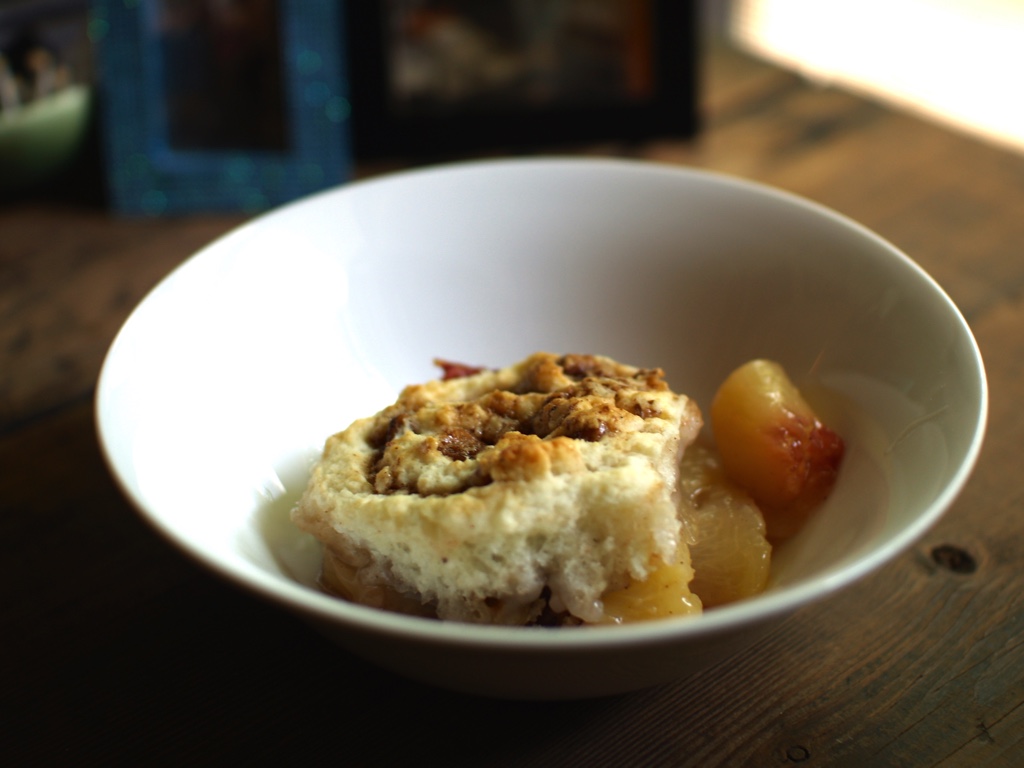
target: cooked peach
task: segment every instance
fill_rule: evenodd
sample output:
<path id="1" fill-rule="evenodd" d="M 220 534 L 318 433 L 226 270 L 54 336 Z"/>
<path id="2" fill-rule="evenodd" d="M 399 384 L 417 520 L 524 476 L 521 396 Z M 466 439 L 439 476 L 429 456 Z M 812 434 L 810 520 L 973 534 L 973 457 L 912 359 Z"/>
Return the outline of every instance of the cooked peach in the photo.
<path id="1" fill-rule="evenodd" d="M 810 512 L 826 498 L 833 487 L 844 452 L 843 440 L 824 425 L 779 364 L 768 360 L 753 360 L 733 371 L 721 385 L 711 404 L 711 424 L 718 450 L 728 476 L 751 495 L 764 514 L 769 540 L 778 541 L 794 535 L 805 522 Z"/>
<path id="2" fill-rule="evenodd" d="M 679 563 L 661 564 L 642 581 L 632 581 L 625 587 L 605 593 L 603 597 L 604 609 L 603 623 L 617 624 L 701 613 L 701 601 L 690 590 L 688 584 L 694 575 L 683 547 L 684 557 Z"/>
<path id="3" fill-rule="evenodd" d="M 760 594 L 766 587 L 770 569 L 772 548 L 766 538 L 766 527 L 762 513 L 750 496 L 737 486 L 729 481 L 717 455 L 705 445 L 695 443 L 687 448 L 682 461 L 680 476 L 680 515 L 690 540 L 690 556 L 695 575 L 689 587 L 700 599 L 705 608 L 711 608 Z"/>

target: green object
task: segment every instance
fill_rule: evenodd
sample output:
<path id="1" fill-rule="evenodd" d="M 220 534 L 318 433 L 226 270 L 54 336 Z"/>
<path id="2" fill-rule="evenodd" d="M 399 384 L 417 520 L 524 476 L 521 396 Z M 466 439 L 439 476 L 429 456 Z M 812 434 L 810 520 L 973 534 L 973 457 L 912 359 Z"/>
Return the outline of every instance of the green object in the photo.
<path id="1" fill-rule="evenodd" d="M 92 96 L 89 86 L 74 85 L 14 109 L 0 111 L 0 191 L 9 192 L 43 182 L 65 166 L 77 154 L 87 130 Z"/>

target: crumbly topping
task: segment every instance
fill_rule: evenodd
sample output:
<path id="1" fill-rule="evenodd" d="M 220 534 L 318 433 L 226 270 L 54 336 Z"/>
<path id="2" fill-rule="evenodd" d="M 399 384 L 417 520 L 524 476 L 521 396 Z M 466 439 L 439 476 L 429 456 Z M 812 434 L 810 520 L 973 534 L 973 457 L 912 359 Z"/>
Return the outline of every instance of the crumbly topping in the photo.
<path id="1" fill-rule="evenodd" d="M 394 404 L 330 437 L 291 519 L 325 544 L 324 584 L 350 600 L 406 612 L 425 611 L 442 619 L 504 624 L 562 621 L 596 623 L 607 619 L 602 597 L 617 595 L 667 567 L 679 571 L 675 591 L 689 595 L 686 585 L 692 576 L 675 503 L 680 452 L 695 439 L 703 421 L 695 402 L 668 389 L 660 370 L 633 368 L 601 356 L 537 354 L 497 371 L 475 371 L 448 363 L 441 379 L 406 388 Z"/>
<path id="2" fill-rule="evenodd" d="M 511 369 L 481 372 L 405 388 L 398 400 L 375 417 L 367 440 L 375 451 L 366 464 L 367 480 L 377 493 L 451 494 L 498 481 L 520 480 L 586 471 L 586 448 L 579 443 L 599 443 L 612 436 L 661 429 L 647 423 L 661 418 L 674 400 L 660 369 L 634 368 L 600 356 L 536 354 Z"/>

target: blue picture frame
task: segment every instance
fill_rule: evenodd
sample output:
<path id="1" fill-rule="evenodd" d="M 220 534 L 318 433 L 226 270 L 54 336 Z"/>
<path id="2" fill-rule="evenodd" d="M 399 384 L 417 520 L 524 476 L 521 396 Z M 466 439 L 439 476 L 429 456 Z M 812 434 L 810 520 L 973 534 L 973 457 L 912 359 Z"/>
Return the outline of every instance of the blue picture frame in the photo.
<path id="1" fill-rule="evenodd" d="M 260 38 L 268 50 L 246 49 L 247 70 L 224 61 L 240 61 L 238 35 L 226 41 L 221 28 L 214 47 L 207 33 L 202 44 L 183 49 L 183 30 L 202 30 L 210 18 L 167 19 L 182 8 L 205 12 L 214 6 L 197 0 L 191 3 L 166 3 L 161 0 L 94 0 L 89 25 L 97 56 L 109 196 L 112 207 L 123 214 L 162 215 L 206 211 L 260 212 L 350 179 L 353 163 L 349 125 L 351 112 L 346 71 L 344 16 L 341 0 L 267 0 L 262 27 L 253 33 L 251 23 L 246 40 Z M 245 88 L 264 102 L 250 115 L 253 99 L 231 98 Z M 195 97 L 187 110 L 177 95 L 185 93 Z M 236 78 L 239 88 L 228 87 L 225 72 Z M 210 62 L 218 71 L 202 70 Z M 201 50 L 217 55 L 192 55 Z"/>

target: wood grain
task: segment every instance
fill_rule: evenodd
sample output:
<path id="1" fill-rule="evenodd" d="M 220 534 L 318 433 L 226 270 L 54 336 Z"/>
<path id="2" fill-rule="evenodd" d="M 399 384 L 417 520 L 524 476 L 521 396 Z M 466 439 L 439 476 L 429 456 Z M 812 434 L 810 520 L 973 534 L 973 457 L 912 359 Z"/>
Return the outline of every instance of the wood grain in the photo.
<path id="1" fill-rule="evenodd" d="M 101 212 L 81 208 L 51 209 L 37 203 L 0 208 L 0 347 L 4 359 L 0 372 L 0 429 L 92 391 L 105 353 L 115 334 L 132 309 L 157 281 L 197 250 L 242 220 L 237 216 L 134 220 L 117 219 Z"/>

